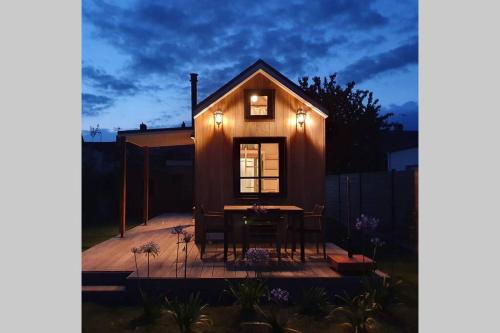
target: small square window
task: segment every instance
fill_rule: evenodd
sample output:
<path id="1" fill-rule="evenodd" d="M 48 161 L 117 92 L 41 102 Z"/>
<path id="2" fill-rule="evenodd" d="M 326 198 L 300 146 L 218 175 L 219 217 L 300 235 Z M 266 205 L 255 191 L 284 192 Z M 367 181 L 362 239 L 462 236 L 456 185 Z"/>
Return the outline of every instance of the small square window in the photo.
<path id="1" fill-rule="evenodd" d="M 274 119 L 274 90 L 268 89 L 246 89 L 245 92 L 245 119 Z"/>

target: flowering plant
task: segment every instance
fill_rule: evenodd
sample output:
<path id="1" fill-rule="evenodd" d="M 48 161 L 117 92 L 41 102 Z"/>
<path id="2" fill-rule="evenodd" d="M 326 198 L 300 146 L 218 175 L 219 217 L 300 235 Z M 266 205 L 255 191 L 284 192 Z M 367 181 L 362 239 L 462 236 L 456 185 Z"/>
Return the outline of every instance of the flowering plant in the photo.
<path id="1" fill-rule="evenodd" d="M 381 239 L 377 237 L 372 237 L 370 241 L 373 246 L 374 246 L 373 251 L 373 255 L 372 259 L 375 260 L 376 252 L 378 247 L 383 247 L 386 243 L 386 242 L 381 240 Z"/>
<path id="2" fill-rule="evenodd" d="M 372 217 L 362 214 L 355 220 L 355 228 L 362 233 L 362 243 L 363 247 L 362 251 L 363 263 L 365 258 L 364 255 L 366 244 L 366 237 L 374 232 L 380 224 L 380 220 L 378 218 Z M 371 242 L 374 246 L 374 255 L 376 254 L 376 250 L 377 246 L 382 246 L 380 242 L 381 242 L 378 237 L 373 239 L 372 237 Z"/>
<path id="3" fill-rule="evenodd" d="M 263 266 L 267 265 L 270 259 L 270 256 L 268 250 L 261 248 L 251 248 L 246 251 L 246 255 L 247 261 L 250 267 L 252 267 L 255 271 L 255 275 L 256 277 L 260 277 L 261 273 L 260 271 Z"/>
<path id="4" fill-rule="evenodd" d="M 286 290 L 279 288 L 275 288 L 270 291 L 271 297 L 272 300 L 278 304 L 287 304 L 289 300 L 290 293 Z"/>
<path id="5" fill-rule="evenodd" d="M 131 251 L 134 256 L 134 261 L 135 263 L 138 288 L 142 303 L 144 313 L 141 317 L 147 320 L 154 320 L 160 313 L 160 303 L 158 297 L 151 288 L 146 285 L 147 288 L 143 288 L 141 284 L 141 279 L 139 271 L 137 259 L 137 255 L 143 253 L 147 256 L 147 276 L 149 280 L 149 260 L 150 256 L 156 257 L 160 251 L 160 247 L 155 242 L 151 241 L 146 243 L 139 247 L 135 247 L 131 248 Z"/>
<path id="6" fill-rule="evenodd" d="M 193 239 L 194 235 L 186 231 L 184 231 L 182 232 L 183 236 L 183 241 L 184 243 L 188 243 Z"/>
<path id="7" fill-rule="evenodd" d="M 373 231 L 378 227 L 380 220 L 374 217 L 370 217 L 363 214 L 361 214 L 361 216 L 356 219 L 356 221 L 355 226 L 357 230 L 364 231 L 369 231 L 367 232 Z"/>
<path id="8" fill-rule="evenodd" d="M 270 258 L 268 250 L 261 248 L 251 248 L 247 250 L 246 254 L 248 262 L 251 266 L 258 266 L 263 264 L 267 264 Z"/>
<path id="9" fill-rule="evenodd" d="M 152 241 L 151 241 L 144 244 L 138 249 L 135 248 L 132 249 L 132 253 L 133 251 L 135 256 L 136 253 L 144 253 L 147 257 L 147 276 L 149 279 L 150 256 L 155 257 L 159 255 L 160 249 L 159 245 L 156 243 Z M 135 249 L 138 251 L 134 253 L 134 250 Z"/>
<path id="10" fill-rule="evenodd" d="M 180 239 L 180 235 L 182 234 L 184 230 L 184 226 L 180 225 L 178 225 L 171 229 L 171 234 L 177 235 L 177 240 L 176 259 L 175 263 L 176 265 L 176 279 L 178 275 L 178 263 Z"/>
<path id="11" fill-rule="evenodd" d="M 184 278 L 188 277 L 187 276 L 187 267 L 188 249 L 188 243 L 190 243 L 194 236 L 194 235 L 186 231 L 184 231 L 182 232 L 183 236 L 183 241 L 185 245 L 184 250 L 185 254 L 184 273 Z"/>
<path id="12" fill-rule="evenodd" d="M 137 277 L 139 278 L 139 271 L 137 261 L 137 254 L 140 254 L 141 252 L 141 248 L 133 247 L 131 250 L 132 254 L 133 252 L 135 264 Z"/>
<path id="13" fill-rule="evenodd" d="M 184 226 L 180 225 L 176 226 L 171 229 L 171 234 L 176 234 L 178 235 L 182 233 L 184 229 Z"/>
<path id="14" fill-rule="evenodd" d="M 258 204 L 253 204 L 253 207 L 252 205 L 253 210 L 257 213 L 263 214 L 267 212 L 267 209 L 264 207 Z"/>
<path id="15" fill-rule="evenodd" d="M 159 254 L 160 248 L 158 244 L 152 241 L 146 243 L 140 247 L 140 251 L 141 253 L 145 253 L 147 256 L 151 255 L 154 257 L 155 257 Z"/>

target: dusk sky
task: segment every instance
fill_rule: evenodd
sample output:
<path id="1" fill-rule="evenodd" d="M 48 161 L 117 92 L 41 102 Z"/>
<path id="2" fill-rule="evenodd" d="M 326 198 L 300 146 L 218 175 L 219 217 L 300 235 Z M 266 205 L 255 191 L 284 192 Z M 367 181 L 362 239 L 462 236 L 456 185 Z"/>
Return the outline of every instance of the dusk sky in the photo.
<path id="1" fill-rule="evenodd" d="M 295 82 L 302 76 L 327 76 L 336 72 L 339 83 L 355 81 L 358 88 L 371 90 L 380 101 L 383 112 L 395 112 L 393 120 L 401 122 L 408 131 L 418 129 L 418 2 L 397 0 L 375 1 L 231 1 L 117 1 L 83 0 L 82 57 L 82 133 L 87 140 L 89 127 L 100 125 L 103 141 L 114 141 L 116 129 L 136 129 L 142 121 L 150 127 L 178 127 L 184 121 L 190 126 L 190 90 L 189 73 L 198 72 L 198 102 L 260 58 L 267 62 Z"/>

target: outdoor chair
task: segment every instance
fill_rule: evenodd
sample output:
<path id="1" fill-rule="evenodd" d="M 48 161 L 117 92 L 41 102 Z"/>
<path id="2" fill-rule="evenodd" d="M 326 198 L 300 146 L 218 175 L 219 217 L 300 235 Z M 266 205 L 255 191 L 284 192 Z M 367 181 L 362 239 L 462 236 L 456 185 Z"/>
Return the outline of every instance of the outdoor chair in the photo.
<path id="1" fill-rule="evenodd" d="M 200 208 L 201 219 L 201 245 L 200 258 L 203 259 L 203 255 L 205 254 L 207 234 L 210 233 L 224 233 L 224 213 L 222 212 L 204 210 L 203 204 Z M 236 246 L 234 236 L 234 227 L 230 232 L 233 244 L 234 255 L 236 258 Z"/>
<path id="2" fill-rule="evenodd" d="M 315 204 L 313 210 L 309 212 L 304 212 L 304 231 L 305 235 L 310 234 L 315 235 L 316 245 L 317 254 L 319 254 L 319 243 L 322 242 L 323 252 L 323 256 L 326 260 L 326 249 L 325 234 L 324 215 L 323 217 L 324 209 L 324 205 Z M 288 244 L 288 235 L 295 230 L 296 233 L 298 228 L 288 223 L 285 241 L 285 252 Z M 295 235 L 293 235 L 293 240 L 292 251 L 296 250 L 295 249 Z"/>
<path id="3" fill-rule="evenodd" d="M 243 250 L 243 258 L 246 251 L 251 243 L 260 243 L 270 244 L 275 243 L 279 261 L 281 258 L 281 240 L 283 232 L 286 228 L 283 217 L 279 209 L 271 209 L 264 211 L 257 211 L 252 208 L 247 210 L 246 214 L 243 218 L 243 237 L 244 241 Z"/>

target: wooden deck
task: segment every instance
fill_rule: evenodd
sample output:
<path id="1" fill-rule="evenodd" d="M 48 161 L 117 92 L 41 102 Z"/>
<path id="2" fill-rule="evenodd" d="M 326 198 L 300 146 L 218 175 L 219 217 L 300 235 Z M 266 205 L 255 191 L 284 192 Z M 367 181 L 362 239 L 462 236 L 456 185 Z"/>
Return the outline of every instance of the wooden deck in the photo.
<path id="1" fill-rule="evenodd" d="M 187 231 L 194 233 L 194 225 L 189 215 L 167 214 L 150 219 L 147 226 L 138 226 L 127 231 L 123 239 L 118 235 L 88 249 L 82 253 L 82 272 L 131 272 L 129 278 L 136 278 L 134 257 L 131 251 L 132 247 L 138 247 L 149 241 L 153 241 L 160 245 L 160 255 L 150 259 L 150 277 L 164 279 L 176 278 L 176 248 L 177 236 L 171 233 L 173 227 L 179 225 L 187 226 Z M 255 271 L 249 269 L 239 260 L 235 260 L 230 246 L 228 261 L 225 265 L 223 261 L 223 246 L 221 242 L 208 245 L 205 258 L 201 261 L 199 248 L 193 240 L 188 246 L 187 279 L 235 279 L 255 276 Z M 286 254 L 282 254 L 282 261 L 278 264 L 277 259 L 273 259 L 269 269 L 261 273 L 264 278 L 337 278 L 341 277 L 338 273 L 331 269 L 329 264 L 321 256 L 316 254 L 316 248 L 314 244 L 306 244 L 306 262 L 301 264 L 298 250 L 294 256 L 294 261 L 290 256 L 290 248 Z M 147 276 L 147 261 L 145 255 L 138 255 L 138 262 L 140 278 Z M 182 244 L 179 252 L 178 277 L 184 277 L 184 254 Z M 332 243 L 327 243 L 327 254 L 345 254 L 345 251 Z"/>

